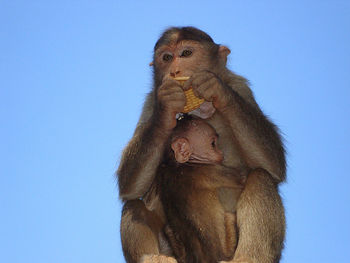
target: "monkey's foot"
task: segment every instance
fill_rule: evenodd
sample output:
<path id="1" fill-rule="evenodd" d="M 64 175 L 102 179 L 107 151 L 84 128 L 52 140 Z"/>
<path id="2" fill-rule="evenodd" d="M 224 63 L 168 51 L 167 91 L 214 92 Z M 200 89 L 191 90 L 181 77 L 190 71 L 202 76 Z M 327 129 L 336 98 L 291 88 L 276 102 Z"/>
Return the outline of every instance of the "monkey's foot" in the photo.
<path id="1" fill-rule="evenodd" d="M 177 263 L 176 259 L 172 257 L 170 257 L 163 255 L 145 255 L 140 259 L 139 263 Z"/>

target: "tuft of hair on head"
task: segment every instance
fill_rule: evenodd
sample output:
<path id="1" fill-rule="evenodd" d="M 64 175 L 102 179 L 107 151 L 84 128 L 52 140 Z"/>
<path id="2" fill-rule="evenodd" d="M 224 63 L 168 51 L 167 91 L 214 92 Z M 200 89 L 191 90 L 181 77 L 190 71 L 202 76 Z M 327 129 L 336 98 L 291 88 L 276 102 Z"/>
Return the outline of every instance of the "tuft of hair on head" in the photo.
<path id="1" fill-rule="evenodd" d="M 218 49 L 219 47 L 208 34 L 203 31 L 196 28 L 194 27 L 188 26 L 186 27 L 171 27 L 165 30 L 162 34 L 158 41 L 156 43 L 154 47 L 154 52 L 161 46 L 170 44 L 176 40 L 175 44 L 176 43 L 178 43 L 184 40 L 192 40 L 198 42 L 207 44 L 212 49 Z M 173 37 L 176 36 L 175 38 Z"/>

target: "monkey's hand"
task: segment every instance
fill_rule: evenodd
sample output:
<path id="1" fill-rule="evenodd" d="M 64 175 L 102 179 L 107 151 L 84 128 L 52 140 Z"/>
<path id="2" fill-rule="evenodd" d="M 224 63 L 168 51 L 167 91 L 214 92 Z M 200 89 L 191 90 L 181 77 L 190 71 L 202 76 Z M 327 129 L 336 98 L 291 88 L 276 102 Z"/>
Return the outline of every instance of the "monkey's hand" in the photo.
<path id="1" fill-rule="evenodd" d="M 223 82 L 218 76 L 213 73 L 209 71 L 202 71 L 192 75 L 190 79 L 185 82 L 184 86 L 184 90 L 186 90 L 192 86 L 194 93 L 197 97 L 205 99 L 207 101 L 211 101 L 216 109 L 220 111 L 226 108 L 232 101 L 232 93 L 229 88 L 226 87 Z"/>
<path id="2" fill-rule="evenodd" d="M 161 85 L 158 90 L 157 95 L 158 104 L 159 108 L 158 112 L 159 116 L 159 120 L 162 127 L 169 130 L 174 128 L 176 125 L 176 114 L 182 111 L 185 106 L 186 102 L 186 98 L 182 86 L 178 82 L 173 79 L 169 77 L 165 77 Z"/>
<path id="3" fill-rule="evenodd" d="M 176 259 L 174 258 L 163 255 L 145 255 L 140 259 L 139 263 L 177 263 Z"/>

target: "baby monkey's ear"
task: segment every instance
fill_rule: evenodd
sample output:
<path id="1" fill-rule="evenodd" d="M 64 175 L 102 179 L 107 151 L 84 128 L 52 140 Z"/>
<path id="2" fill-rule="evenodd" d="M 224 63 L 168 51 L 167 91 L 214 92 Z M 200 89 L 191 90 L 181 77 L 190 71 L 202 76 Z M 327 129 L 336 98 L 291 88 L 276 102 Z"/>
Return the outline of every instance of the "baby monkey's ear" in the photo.
<path id="1" fill-rule="evenodd" d="M 178 138 L 172 142 L 171 147 L 174 152 L 174 154 L 175 158 L 178 163 L 184 163 L 188 161 L 192 153 L 192 151 L 189 142 L 186 138 Z"/>

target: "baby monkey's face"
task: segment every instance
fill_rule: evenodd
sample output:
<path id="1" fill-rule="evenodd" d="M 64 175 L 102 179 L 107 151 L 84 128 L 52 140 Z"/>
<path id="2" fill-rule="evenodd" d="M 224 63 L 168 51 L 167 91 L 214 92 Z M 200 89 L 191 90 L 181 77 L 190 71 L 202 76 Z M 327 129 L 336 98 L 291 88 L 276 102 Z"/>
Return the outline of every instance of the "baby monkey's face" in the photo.
<path id="1" fill-rule="evenodd" d="M 187 131 L 186 137 L 189 143 L 192 153 L 189 158 L 188 162 L 197 163 L 221 163 L 223 160 L 223 152 L 219 149 L 217 144 L 218 136 L 215 130 L 209 125 L 203 121 L 195 121 L 192 124 L 191 130 Z"/>
<path id="2" fill-rule="evenodd" d="M 171 147 L 174 152 L 174 157 L 178 163 L 185 163 L 214 164 L 218 164 L 222 163 L 223 159 L 223 152 L 219 149 L 217 144 L 218 136 L 215 130 L 208 124 L 204 121 L 200 119 L 190 120 L 189 127 L 181 134 L 177 134 L 175 139 L 171 142 Z"/>

